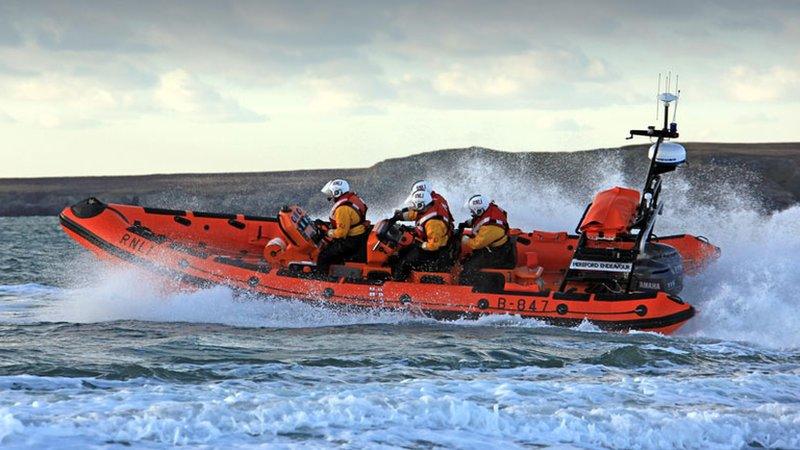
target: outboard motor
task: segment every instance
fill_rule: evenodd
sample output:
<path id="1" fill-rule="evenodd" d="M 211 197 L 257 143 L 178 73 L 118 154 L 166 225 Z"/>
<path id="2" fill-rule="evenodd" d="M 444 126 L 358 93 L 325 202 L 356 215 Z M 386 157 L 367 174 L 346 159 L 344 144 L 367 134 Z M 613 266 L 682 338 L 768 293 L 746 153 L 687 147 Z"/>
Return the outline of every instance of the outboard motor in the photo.
<path id="1" fill-rule="evenodd" d="M 650 242 L 656 219 L 663 209 L 663 204 L 658 200 L 661 189 L 661 175 L 673 171 L 686 162 L 686 150 L 682 145 L 664 140 L 678 137 L 677 123 L 668 123 L 669 104 L 678 100 L 678 95 L 663 92 L 658 98 L 664 105 L 664 127 L 659 130 L 652 126 L 645 130 L 630 130 L 631 138 L 635 135 L 656 138 L 656 142 L 649 148 L 650 166 L 641 198 L 637 190 L 617 187 L 598 193 L 593 201 L 587 208 L 576 231 L 580 237 L 571 261 L 560 288 L 563 292 L 569 284 L 582 284 L 587 292 L 600 293 L 627 293 L 633 291 L 662 291 L 675 295 L 683 289 L 683 263 L 679 252 L 668 245 Z"/>
<path id="2" fill-rule="evenodd" d="M 634 267 L 632 284 L 632 290 L 639 291 L 663 291 L 674 295 L 679 294 L 683 287 L 683 262 L 680 253 L 674 248 L 668 245 L 658 243 L 648 242 L 645 247 L 645 253 L 638 258 Z"/>

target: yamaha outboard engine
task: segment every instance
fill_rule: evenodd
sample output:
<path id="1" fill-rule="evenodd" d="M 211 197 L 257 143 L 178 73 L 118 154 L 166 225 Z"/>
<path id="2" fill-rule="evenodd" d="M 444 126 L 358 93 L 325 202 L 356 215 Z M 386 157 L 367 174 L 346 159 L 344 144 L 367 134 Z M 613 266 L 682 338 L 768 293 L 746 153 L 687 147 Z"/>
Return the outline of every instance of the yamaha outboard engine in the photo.
<path id="1" fill-rule="evenodd" d="M 683 262 L 680 253 L 674 248 L 668 245 L 658 243 L 648 242 L 645 248 L 645 254 L 641 255 L 634 266 L 632 290 L 639 291 L 663 291 L 675 295 L 683 289 Z"/>

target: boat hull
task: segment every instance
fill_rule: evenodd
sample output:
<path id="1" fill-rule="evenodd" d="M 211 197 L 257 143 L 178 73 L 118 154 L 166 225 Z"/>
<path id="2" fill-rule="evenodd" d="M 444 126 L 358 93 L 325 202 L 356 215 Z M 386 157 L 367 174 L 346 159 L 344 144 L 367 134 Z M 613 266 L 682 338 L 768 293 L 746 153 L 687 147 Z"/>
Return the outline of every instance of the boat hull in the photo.
<path id="1" fill-rule="evenodd" d="M 575 326 L 586 320 L 605 330 L 621 331 L 638 330 L 671 334 L 695 314 L 694 308 L 677 297 L 661 292 L 622 294 L 591 294 L 558 292 L 554 289 L 531 290 L 506 284 L 505 289 L 482 292 L 470 286 L 448 284 L 327 276 L 281 267 L 271 267 L 259 257 L 265 240 L 279 232 L 277 220 L 273 218 L 154 209 L 136 206 L 96 203 L 94 207 L 83 202 L 63 211 L 60 216 L 62 226 L 68 235 L 101 258 L 134 266 L 183 286 L 198 288 L 223 285 L 239 291 L 344 307 L 400 310 L 442 319 L 475 318 L 488 315 L 515 315 L 561 326 Z M 569 261 L 569 243 L 575 237 L 565 234 L 532 232 L 523 234 L 540 253 L 553 280 L 559 272 L 556 268 L 558 260 Z M 551 240 L 544 239 L 552 235 L 559 235 Z M 681 236 L 680 243 L 690 239 Z M 550 248 L 549 254 L 542 247 Z"/>

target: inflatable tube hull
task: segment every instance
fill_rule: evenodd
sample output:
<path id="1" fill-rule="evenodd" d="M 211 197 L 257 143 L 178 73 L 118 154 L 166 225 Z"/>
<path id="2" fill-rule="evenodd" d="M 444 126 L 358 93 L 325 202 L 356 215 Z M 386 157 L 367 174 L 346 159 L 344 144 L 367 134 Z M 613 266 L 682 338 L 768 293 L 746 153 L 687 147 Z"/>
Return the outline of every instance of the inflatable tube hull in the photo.
<path id="1" fill-rule="evenodd" d="M 696 314 L 694 308 L 677 297 L 661 292 L 621 294 L 590 294 L 558 292 L 553 288 L 559 272 L 558 261 L 568 264 L 570 243 L 576 237 L 565 234 L 532 232 L 525 234 L 546 264 L 545 289 L 530 289 L 507 284 L 504 289 L 484 292 L 470 286 L 443 284 L 435 278 L 422 282 L 329 276 L 283 267 L 272 267 L 260 257 L 266 241 L 280 232 L 276 218 L 157 209 L 127 205 L 107 204 L 91 199 L 65 209 L 60 216 L 61 225 L 69 236 L 101 258 L 132 265 L 184 286 L 199 288 L 221 285 L 240 291 L 345 307 L 401 310 L 446 320 L 502 314 L 516 315 L 562 326 L 575 326 L 586 320 L 604 330 L 622 331 L 639 330 L 670 334 Z M 703 241 L 692 236 L 684 235 L 671 239 L 690 253 L 687 261 L 695 270 L 708 261 L 713 252 Z M 671 238 L 660 238 L 661 243 L 669 243 Z"/>

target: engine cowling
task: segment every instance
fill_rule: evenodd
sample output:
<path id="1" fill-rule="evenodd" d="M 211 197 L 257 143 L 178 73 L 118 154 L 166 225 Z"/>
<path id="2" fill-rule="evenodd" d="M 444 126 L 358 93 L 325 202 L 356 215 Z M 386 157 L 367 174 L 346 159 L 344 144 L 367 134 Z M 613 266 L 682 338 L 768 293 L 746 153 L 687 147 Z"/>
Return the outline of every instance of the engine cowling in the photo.
<path id="1" fill-rule="evenodd" d="M 676 296 L 683 289 L 683 278 L 684 274 L 682 257 L 676 249 L 668 245 L 649 242 L 645 248 L 645 254 L 640 256 L 635 263 L 633 275 L 633 289 L 639 291 L 663 291 Z"/>

